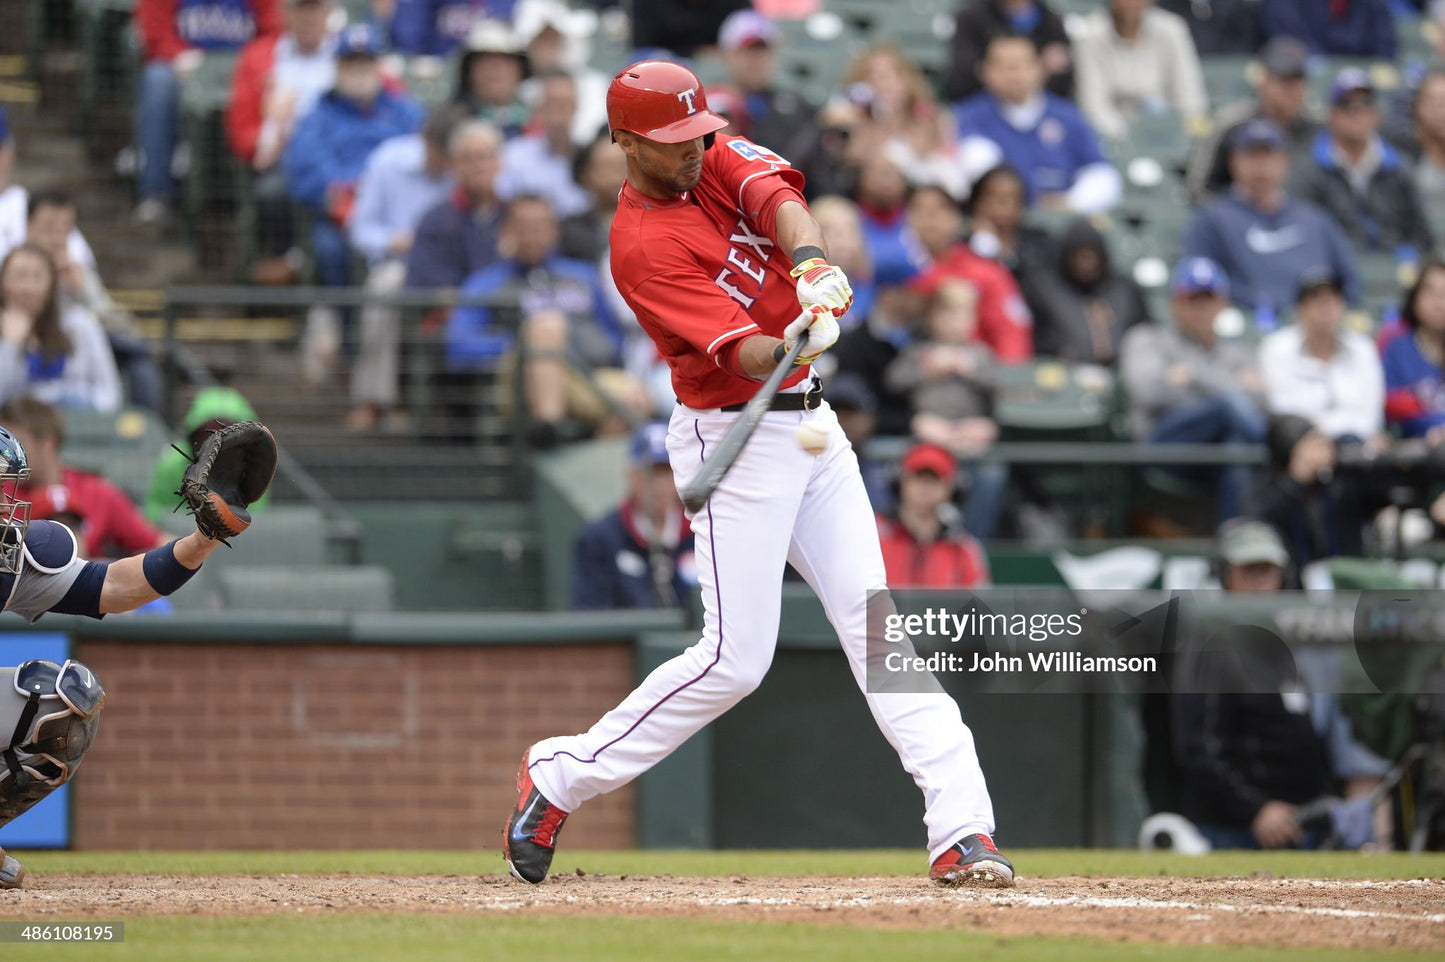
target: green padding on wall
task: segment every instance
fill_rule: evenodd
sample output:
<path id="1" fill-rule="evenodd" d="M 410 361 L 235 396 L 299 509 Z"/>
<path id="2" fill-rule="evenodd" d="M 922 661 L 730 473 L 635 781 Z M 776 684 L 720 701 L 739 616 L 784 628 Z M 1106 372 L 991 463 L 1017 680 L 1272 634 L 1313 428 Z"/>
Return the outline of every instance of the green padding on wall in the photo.
<path id="1" fill-rule="evenodd" d="M 636 820 L 638 842 L 641 847 L 664 849 L 713 847 L 713 756 L 714 746 L 713 731 L 710 725 L 693 736 L 672 754 L 638 779 Z M 698 634 L 689 632 L 644 635 L 637 650 L 637 675 L 639 682 L 657 666 L 679 654 L 698 640 Z"/>
<path id="2" fill-rule="evenodd" d="M 627 441 L 624 437 L 572 445 L 537 459 L 535 463 L 535 499 L 541 541 L 544 604 L 549 609 L 568 608 L 572 550 L 578 531 L 588 522 L 608 512 L 619 504 L 626 489 Z"/>

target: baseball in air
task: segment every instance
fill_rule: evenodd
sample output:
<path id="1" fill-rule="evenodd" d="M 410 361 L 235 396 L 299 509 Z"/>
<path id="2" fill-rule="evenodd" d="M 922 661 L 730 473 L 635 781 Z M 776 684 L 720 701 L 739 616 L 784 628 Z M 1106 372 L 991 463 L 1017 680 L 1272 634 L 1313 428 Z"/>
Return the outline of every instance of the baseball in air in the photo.
<path id="1" fill-rule="evenodd" d="M 827 448 L 830 438 L 830 432 L 828 426 L 812 421 L 805 421 L 797 428 L 796 437 L 801 448 L 811 455 L 817 456 Z"/>

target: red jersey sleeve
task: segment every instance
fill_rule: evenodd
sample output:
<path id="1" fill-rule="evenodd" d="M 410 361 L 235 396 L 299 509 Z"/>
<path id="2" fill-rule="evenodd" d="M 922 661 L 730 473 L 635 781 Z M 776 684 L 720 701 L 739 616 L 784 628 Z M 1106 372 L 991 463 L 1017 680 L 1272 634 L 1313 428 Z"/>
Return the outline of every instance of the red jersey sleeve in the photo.
<path id="1" fill-rule="evenodd" d="M 710 172 L 718 178 L 718 188 L 737 211 L 748 218 L 762 233 L 770 237 L 776 237 L 776 210 L 784 201 L 793 200 L 805 204 L 802 192 L 806 179 L 783 158 L 767 148 L 740 137 L 720 136 L 714 149 L 717 153 L 717 162 L 710 166 Z M 792 251 L 783 251 L 784 255 L 790 256 Z"/>
<path id="2" fill-rule="evenodd" d="M 254 160 L 264 119 L 264 98 L 274 62 L 276 36 L 257 38 L 242 49 L 232 81 L 232 97 L 224 116 L 224 124 L 231 147 L 237 157 L 249 165 Z"/>

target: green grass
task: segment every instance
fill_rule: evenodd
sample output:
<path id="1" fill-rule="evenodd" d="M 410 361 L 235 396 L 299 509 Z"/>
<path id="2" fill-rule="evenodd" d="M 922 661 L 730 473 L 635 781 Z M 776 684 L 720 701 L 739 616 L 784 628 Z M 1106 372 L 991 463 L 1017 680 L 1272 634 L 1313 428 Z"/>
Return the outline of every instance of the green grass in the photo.
<path id="1" fill-rule="evenodd" d="M 957 930 L 907 931 L 786 923 L 716 923 L 656 919 L 382 914 L 314 917 L 276 916 L 243 919 L 149 918 L 127 920 L 124 944 L 20 948 L 14 956 L 41 955 L 49 962 L 145 960 L 149 962 L 237 962 L 260 959 L 353 962 L 439 962 L 488 959 L 650 962 L 736 960 L 828 960 L 832 962 L 961 958 L 1015 962 L 1104 962 L 1159 959 L 1196 960 L 1323 962 L 1379 959 L 1381 948 L 1355 951 L 1272 949 L 1145 945 L 1078 939 L 1006 938 Z"/>
<path id="2" fill-rule="evenodd" d="M 36 875 L 67 873 L 96 874 L 132 873 L 153 874 L 294 874 L 370 873 L 463 875 L 500 874 L 504 869 L 497 851 L 371 851 L 271 852 L 18 852 L 28 869 Z M 1445 877 L 1445 853 L 1413 855 L 1399 853 L 1225 852 L 1196 857 L 1117 850 L 1038 850 L 1008 850 L 1022 877 L 1043 877 L 1065 875 L 1133 876 L 1245 876 L 1262 871 L 1281 877 L 1395 878 Z M 583 851 L 562 849 L 553 870 L 568 873 L 580 867 L 589 874 L 703 876 L 901 876 L 922 874 L 926 867 L 922 850 L 732 851 Z"/>

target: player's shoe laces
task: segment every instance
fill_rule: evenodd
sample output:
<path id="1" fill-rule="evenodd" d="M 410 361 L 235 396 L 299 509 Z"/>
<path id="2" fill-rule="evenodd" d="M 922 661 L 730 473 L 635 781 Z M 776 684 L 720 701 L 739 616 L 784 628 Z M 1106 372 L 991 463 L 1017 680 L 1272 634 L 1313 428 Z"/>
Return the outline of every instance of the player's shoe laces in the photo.
<path id="1" fill-rule="evenodd" d="M 562 826 L 569 814 L 551 803 L 539 792 L 533 783 L 528 770 L 529 753 L 524 753 L 518 773 L 518 802 L 505 828 L 503 843 L 503 855 L 513 876 L 520 880 L 533 884 L 541 883 L 546 877 L 555 852 L 556 840 Z"/>
<path id="2" fill-rule="evenodd" d="M 991 838 L 985 834 L 971 834 L 959 840 L 932 863 L 929 877 L 941 884 L 950 886 L 973 885 L 988 887 L 1012 887 L 1014 883 L 1014 871 L 1011 862 L 999 852 Z"/>
<path id="3" fill-rule="evenodd" d="M 26 874 L 26 870 L 20 862 L 0 849 L 0 889 L 6 889 L 19 888 L 22 884 Z"/>

